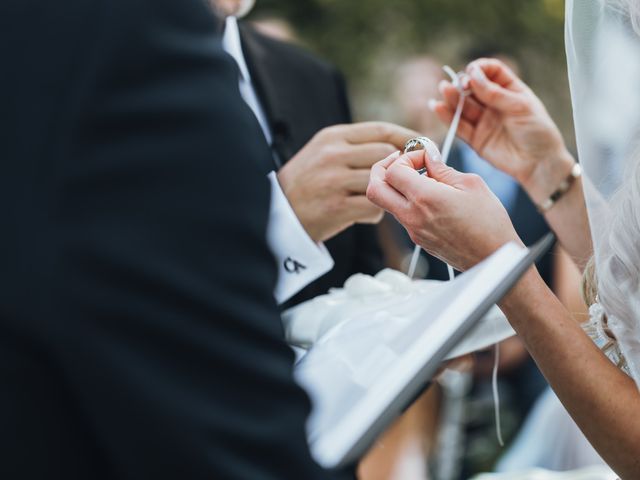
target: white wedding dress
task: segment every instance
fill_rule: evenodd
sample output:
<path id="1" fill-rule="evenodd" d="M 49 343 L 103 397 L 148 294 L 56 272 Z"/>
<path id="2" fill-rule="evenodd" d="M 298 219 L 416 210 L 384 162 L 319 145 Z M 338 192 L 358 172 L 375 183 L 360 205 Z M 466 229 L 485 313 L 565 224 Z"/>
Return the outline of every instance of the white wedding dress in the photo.
<path id="1" fill-rule="evenodd" d="M 538 468 L 559 472 L 589 468 L 598 467 L 601 472 L 599 479 L 617 478 L 589 443 L 553 392 L 549 387 L 539 398 L 526 421 L 520 433 L 513 444 L 497 465 L 496 472 L 511 473 L 522 472 L 529 469 Z M 570 476 L 565 478 L 574 478 Z"/>
<path id="2" fill-rule="evenodd" d="M 497 474 L 487 474 L 480 476 L 478 480 L 520 479 L 525 480 L 602 480 L 617 479 L 617 475 L 610 469 L 590 444 L 563 406 L 553 391 L 549 388 L 540 396 L 515 441 L 499 462 L 496 468 Z M 590 309 L 590 319 L 582 325 L 587 333 L 609 358 L 622 369 L 626 371 L 626 363 L 617 343 L 607 333 L 604 313 L 600 304 L 594 304 Z"/>
<path id="3" fill-rule="evenodd" d="M 472 480 L 618 480 L 618 477 L 606 467 L 591 467 L 570 472 L 555 472 L 539 469 L 535 469 L 518 474 L 514 473 L 494 474 L 483 474 L 476 477 Z"/>

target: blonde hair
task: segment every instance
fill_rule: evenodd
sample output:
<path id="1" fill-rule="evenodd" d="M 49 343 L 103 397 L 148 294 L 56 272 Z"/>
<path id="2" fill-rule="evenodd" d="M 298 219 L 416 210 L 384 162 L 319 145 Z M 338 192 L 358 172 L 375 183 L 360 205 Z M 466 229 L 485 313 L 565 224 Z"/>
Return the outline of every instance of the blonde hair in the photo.
<path id="1" fill-rule="evenodd" d="M 597 279 L 595 269 L 595 261 L 592 255 L 584 270 L 581 289 L 582 297 L 586 305 L 590 307 L 590 306 L 598 302 L 598 294 Z"/>

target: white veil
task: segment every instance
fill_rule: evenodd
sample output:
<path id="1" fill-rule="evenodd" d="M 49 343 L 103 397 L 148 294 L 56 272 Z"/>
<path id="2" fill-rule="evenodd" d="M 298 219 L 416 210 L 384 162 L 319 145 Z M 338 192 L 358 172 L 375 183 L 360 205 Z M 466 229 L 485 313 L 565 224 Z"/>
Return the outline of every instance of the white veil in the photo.
<path id="1" fill-rule="evenodd" d="M 606 313 L 609 327 L 616 337 L 636 384 L 640 385 L 640 0 L 566 0 L 566 46 L 579 160 L 583 168 L 585 194 L 594 246 L 596 275 L 598 280 L 598 301 Z"/>

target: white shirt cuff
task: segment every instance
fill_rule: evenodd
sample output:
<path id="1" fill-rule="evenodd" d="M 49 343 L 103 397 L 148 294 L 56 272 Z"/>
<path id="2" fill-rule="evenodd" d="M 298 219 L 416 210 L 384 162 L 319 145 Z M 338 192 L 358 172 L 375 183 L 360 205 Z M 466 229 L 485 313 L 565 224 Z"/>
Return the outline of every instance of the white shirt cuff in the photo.
<path id="1" fill-rule="evenodd" d="M 275 172 L 271 172 L 268 176 L 271 183 L 271 201 L 269 219 L 267 231 L 267 241 L 278 263 L 278 281 L 274 291 L 274 296 L 279 304 L 283 303 L 309 284 L 332 269 L 334 265 L 334 261 L 323 243 L 316 243 L 311 239 L 298 219 L 282 190 L 280 186 Z"/>

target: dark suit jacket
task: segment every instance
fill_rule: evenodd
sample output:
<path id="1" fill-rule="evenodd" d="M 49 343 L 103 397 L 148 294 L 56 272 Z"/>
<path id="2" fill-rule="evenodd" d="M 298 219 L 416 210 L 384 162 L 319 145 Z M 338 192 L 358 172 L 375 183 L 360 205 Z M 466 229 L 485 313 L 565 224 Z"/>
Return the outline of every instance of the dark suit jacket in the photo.
<path id="1" fill-rule="evenodd" d="M 255 119 L 239 97 L 236 68 L 217 43 L 206 3 L 200 0 L 68 0 L 64 2 L 9 0 L 0 3 L 1 113 L 0 246 L 0 479 L 311 479 L 328 477 L 309 459 L 303 427 L 310 405 L 291 377 L 292 354 L 283 341 L 282 327 L 272 296 L 276 267 L 265 243 L 269 193 L 267 180 L 254 167 L 271 155 L 266 145 L 246 138 L 261 138 Z"/>
<path id="2" fill-rule="evenodd" d="M 298 47 L 265 37 L 241 22 L 240 27 L 243 49 L 250 72 L 273 134 L 273 147 L 276 157 L 283 163 L 291 159 L 319 130 L 332 125 L 350 123 L 351 117 L 343 78 L 333 67 L 321 61 Z M 349 276 L 359 272 L 371 274 L 377 273 L 383 266 L 382 254 L 378 244 L 376 227 L 369 225 L 355 225 L 325 243 L 335 262 L 332 270 L 308 286 L 286 304 L 290 306 L 325 293 L 332 287 L 340 287 Z M 271 162 L 269 170 L 275 167 Z"/>

